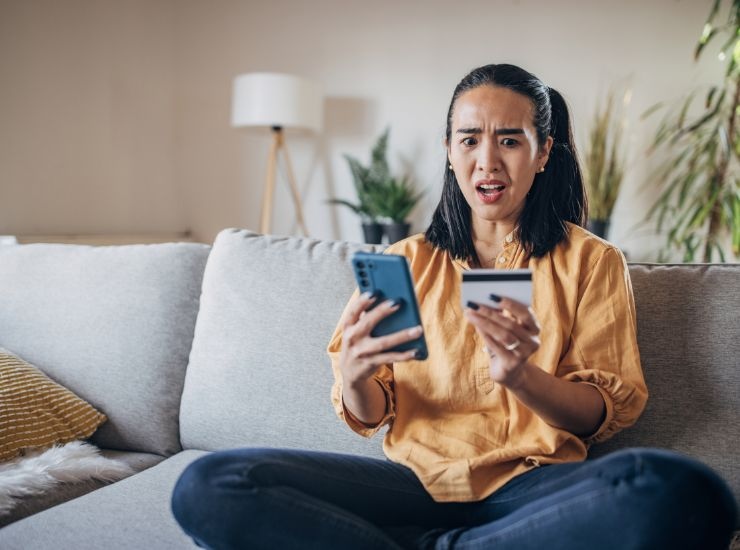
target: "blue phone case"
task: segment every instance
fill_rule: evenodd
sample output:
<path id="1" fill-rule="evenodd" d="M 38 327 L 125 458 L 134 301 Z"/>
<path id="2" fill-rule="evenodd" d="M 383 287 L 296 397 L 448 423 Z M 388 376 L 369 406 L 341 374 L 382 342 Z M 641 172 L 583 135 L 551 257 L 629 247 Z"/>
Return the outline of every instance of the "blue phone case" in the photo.
<path id="1" fill-rule="evenodd" d="M 371 333 L 372 336 L 383 336 L 422 324 L 415 293 L 406 257 L 398 255 L 357 252 L 352 259 L 352 265 L 356 280 L 361 293 L 368 292 L 377 292 L 377 298 L 373 307 L 387 300 L 398 300 L 400 305 L 398 310 L 378 323 Z M 403 351 L 417 349 L 416 361 L 428 358 L 428 351 L 423 332 L 419 338 L 391 348 L 389 351 Z"/>

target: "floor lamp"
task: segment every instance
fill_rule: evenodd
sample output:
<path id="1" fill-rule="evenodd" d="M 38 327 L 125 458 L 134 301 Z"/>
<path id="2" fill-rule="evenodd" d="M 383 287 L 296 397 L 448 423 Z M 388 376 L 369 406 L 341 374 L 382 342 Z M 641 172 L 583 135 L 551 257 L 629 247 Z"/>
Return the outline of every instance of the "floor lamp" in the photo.
<path id="1" fill-rule="evenodd" d="M 293 128 L 320 131 L 323 115 L 321 90 L 318 85 L 306 79 L 291 75 L 275 73 L 250 73 L 237 76 L 234 80 L 231 124 L 235 127 L 255 127 L 270 128 L 272 137 L 272 141 L 267 161 L 267 166 L 260 220 L 260 232 L 265 234 L 270 232 L 278 158 L 281 153 L 285 160 L 286 174 L 295 208 L 296 220 L 303 234 L 308 235 L 303 214 L 300 195 L 285 141 L 284 129 Z"/>

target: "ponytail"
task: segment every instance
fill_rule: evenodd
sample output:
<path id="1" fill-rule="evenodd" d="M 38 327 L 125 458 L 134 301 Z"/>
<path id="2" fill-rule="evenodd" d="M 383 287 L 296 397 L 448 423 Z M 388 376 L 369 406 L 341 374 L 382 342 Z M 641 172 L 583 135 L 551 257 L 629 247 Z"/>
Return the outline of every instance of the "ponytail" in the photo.
<path id="1" fill-rule="evenodd" d="M 544 172 L 536 174 L 534 182 L 526 201 L 519 223 L 519 238 L 527 253 L 535 257 L 541 257 L 552 249 L 567 236 L 566 221 L 581 226 L 585 225 L 587 217 L 587 201 L 571 127 L 569 112 L 565 101 L 559 92 L 552 88 L 547 88 L 550 107 L 550 136 L 554 139 L 547 164 Z"/>

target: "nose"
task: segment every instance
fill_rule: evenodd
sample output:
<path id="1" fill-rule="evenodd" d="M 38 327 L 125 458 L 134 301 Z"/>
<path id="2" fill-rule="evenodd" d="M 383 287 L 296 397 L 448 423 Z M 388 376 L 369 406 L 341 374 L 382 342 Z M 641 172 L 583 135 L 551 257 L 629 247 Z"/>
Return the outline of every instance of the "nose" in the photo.
<path id="1" fill-rule="evenodd" d="M 482 146 L 478 148 L 477 169 L 485 174 L 497 172 L 501 170 L 501 158 L 497 146 L 493 141 L 481 144 Z"/>

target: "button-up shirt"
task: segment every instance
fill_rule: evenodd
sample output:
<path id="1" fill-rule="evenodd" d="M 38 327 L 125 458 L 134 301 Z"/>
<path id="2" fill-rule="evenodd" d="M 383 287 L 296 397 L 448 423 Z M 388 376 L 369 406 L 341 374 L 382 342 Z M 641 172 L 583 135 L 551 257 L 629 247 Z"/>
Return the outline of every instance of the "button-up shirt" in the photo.
<path id="1" fill-rule="evenodd" d="M 501 385 L 493 383 L 489 369 L 490 358 L 477 331 L 464 319 L 460 296 L 462 272 L 471 266 L 428 243 L 422 233 L 390 246 L 386 252 L 408 257 L 429 352 L 428 359 L 381 366 L 374 376 L 386 393 L 386 414 L 375 427 L 357 421 L 343 405 L 341 372 L 338 365 L 342 335 L 340 323 L 328 346 L 335 377 L 331 398 L 337 413 L 356 433 L 369 437 L 388 424 L 383 446 L 388 459 L 411 467 L 435 501 L 474 501 L 483 499 L 517 475 L 540 465 L 585 460 L 589 444 L 604 440 L 635 422 L 646 405 L 647 393 L 638 352 L 634 301 L 628 271 L 623 255 L 617 248 L 571 223 L 567 239 L 541 258 L 529 258 L 513 236 L 507 237 L 495 265 L 503 269 L 531 268 L 533 276 L 533 308 L 541 326 L 541 345 L 528 361 L 553 376 L 595 386 L 604 398 L 606 413 L 602 424 L 593 435 L 583 438 L 548 424 Z"/>

